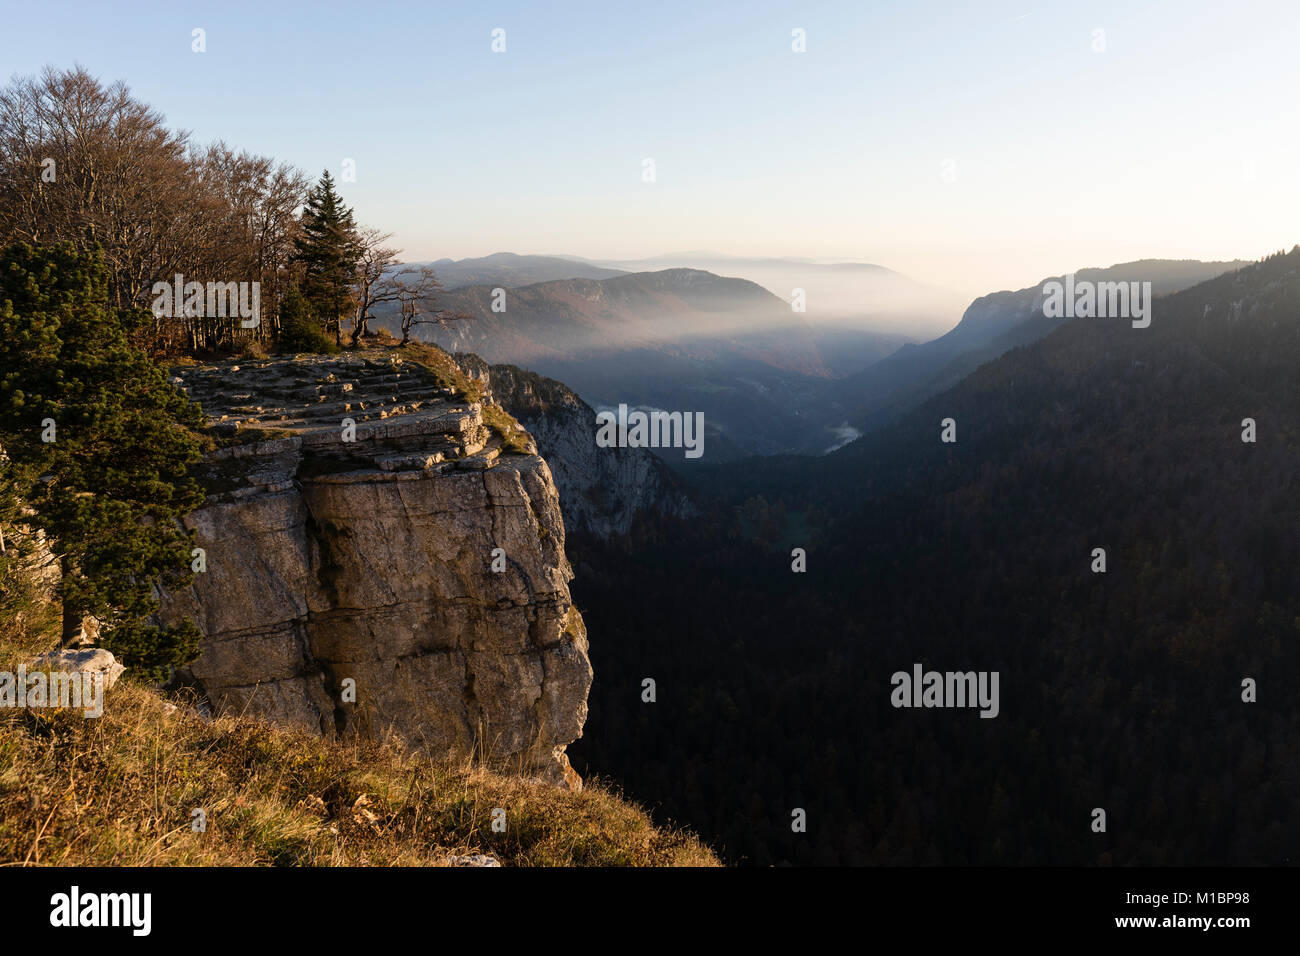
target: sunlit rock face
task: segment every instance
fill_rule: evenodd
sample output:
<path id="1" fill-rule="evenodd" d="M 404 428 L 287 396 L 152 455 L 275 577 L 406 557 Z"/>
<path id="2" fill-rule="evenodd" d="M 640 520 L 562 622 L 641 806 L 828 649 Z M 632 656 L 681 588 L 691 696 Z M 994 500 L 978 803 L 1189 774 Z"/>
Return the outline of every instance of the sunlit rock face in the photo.
<path id="1" fill-rule="evenodd" d="M 678 479 L 658 456 L 644 448 L 598 446 L 596 411 L 563 383 L 508 365 L 489 365 L 475 355 L 462 353 L 454 356 L 463 370 L 482 384 L 491 396 L 527 428 L 552 468 L 568 529 L 585 531 L 606 540 L 628 534 L 637 516 L 644 513 L 687 518 L 697 513 Z"/>
<path id="2" fill-rule="evenodd" d="M 512 452 L 484 421 L 482 405 L 459 400 L 427 368 L 367 351 L 343 356 L 224 363 L 176 370 L 177 384 L 198 401 L 227 446 L 207 454 L 201 469 L 210 494 L 205 506 L 187 518 L 207 566 L 186 591 L 163 595 L 163 617 L 192 616 L 203 634 L 202 653 L 179 677 L 200 689 L 219 712 L 254 714 L 328 735 L 398 736 L 428 753 L 455 759 L 470 757 L 577 788 L 582 783 L 569 766 L 564 748 L 581 735 L 592 677 L 584 625 L 571 600 L 559 497 L 550 470 L 528 436 L 526 453 Z"/>

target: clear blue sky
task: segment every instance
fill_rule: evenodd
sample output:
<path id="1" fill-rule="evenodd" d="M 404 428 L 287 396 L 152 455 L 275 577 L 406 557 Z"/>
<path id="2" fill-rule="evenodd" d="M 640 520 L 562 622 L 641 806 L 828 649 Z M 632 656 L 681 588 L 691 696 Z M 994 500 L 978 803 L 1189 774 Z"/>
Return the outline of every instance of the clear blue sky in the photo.
<path id="1" fill-rule="evenodd" d="M 80 63 L 104 80 L 120 79 L 198 141 L 217 139 L 318 171 L 355 159 L 358 181 L 342 186 L 360 221 L 393 231 L 409 259 L 472 256 L 500 250 L 625 258 L 689 249 L 874 261 L 966 294 L 1027 285 L 1047 274 L 1141 257 L 1252 258 L 1300 242 L 1300 129 L 1296 90 L 1300 59 L 1300 7 L 1292 0 L 1046 3 L 1016 0 L 981 3 L 770 2 L 322 3 L 4 2 L 0 60 L 10 74 Z M 206 29 L 207 53 L 190 52 L 194 27 Z M 491 30 L 506 30 L 506 53 L 491 52 Z M 794 28 L 806 30 L 807 53 L 791 51 Z M 645 158 L 656 161 L 657 182 L 641 182 Z M 1104 52 L 1094 51 L 1094 30 L 1104 30 Z"/>

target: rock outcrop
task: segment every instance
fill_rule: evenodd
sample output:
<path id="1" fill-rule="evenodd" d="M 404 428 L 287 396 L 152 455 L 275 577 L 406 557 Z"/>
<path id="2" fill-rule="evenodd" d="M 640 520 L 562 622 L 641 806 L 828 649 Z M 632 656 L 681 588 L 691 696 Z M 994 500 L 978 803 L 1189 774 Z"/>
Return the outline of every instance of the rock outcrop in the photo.
<path id="1" fill-rule="evenodd" d="M 627 534 L 638 514 L 646 513 L 688 517 L 696 512 L 681 483 L 664 462 L 647 449 L 627 447 L 601 448 L 596 445 L 596 411 L 563 383 L 511 365 L 490 365 L 473 353 L 455 353 L 454 360 L 531 433 L 553 470 L 568 530 L 584 530 L 604 539 Z"/>
<path id="2" fill-rule="evenodd" d="M 69 673 L 101 674 L 103 680 L 103 689 L 108 690 L 112 689 L 125 669 L 108 650 L 100 648 L 65 648 L 41 655 L 27 663 L 28 670 L 39 670 Z"/>
<path id="3" fill-rule="evenodd" d="M 455 759 L 470 757 L 575 787 L 582 783 L 569 767 L 564 747 L 582 734 L 592 676 L 583 619 L 570 601 L 560 501 L 550 470 L 526 434 L 501 435 L 515 426 L 495 409 L 488 426 L 483 405 L 461 397 L 445 375 L 380 351 L 342 356 L 223 363 L 175 370 L 179 384 L 202 405 L 213 429 L 232 443 L 205 456 L 208 503 L 187 519 L 207 566 L 187 591 L 163 595 L 163 617 L 191 616 L 203 634 L 201 655 L 179 677 L 198 686 L 218 711 L 251 713 L 325 734 L 397 735 L 426 752 Z"/>

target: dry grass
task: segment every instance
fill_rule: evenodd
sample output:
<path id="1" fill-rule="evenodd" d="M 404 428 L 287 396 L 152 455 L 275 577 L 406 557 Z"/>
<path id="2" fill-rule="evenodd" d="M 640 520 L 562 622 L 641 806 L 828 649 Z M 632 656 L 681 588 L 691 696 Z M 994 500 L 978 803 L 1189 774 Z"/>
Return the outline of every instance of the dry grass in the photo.
<path id="1" fill-rule="evenodd" d="M 445 865 L 450 854 L 489 853 L 508 866 L 629 865 L 718 865 L 713 854 L 688 833 L 654 826 L 645 813 L 603 786 L 591 785 L 578 794 L 472 766 L 448 766 L 408 753 L 395 744 L 329 741 L 279 729 L 254 719 L 220 718 L 209 722 L 181 699 L 174 713 L 160 694 L 124 680 L 108 694 L 103 717 L 85 720 L 79 712 L 0 710 L 0 865 Z M 18 662 L 50 646 L 46 619 L 37 610 L 17 617 L 10 606 L 0 624 L 0 669 L 14 670 Z M 492 832 L 492 812 L 498 806 L 506 811 L 506 832 Z M 192 830 L 194 809 L 206 812 L 206 833 Z"/>
<path id="2" fill-rule="evenodd" d="M 529 445 L 526 432 L 516 419 L 498 405 L 484 402 L 483 391 L 479 383 L 465 374 L 447 352 L 433 345 L 421 342 L 412 342 L 397 349 L 403 358 L 421 365 L 433 374 L 441 386 L 453 389 L 459 398 L 468 402 L 483 402 L 482 411 L 483 420 L 501 439 L 506 451 L 518 454 L 528 454 L 532 451 Z"/>
<path id="3" fill-rule="evenodd" d="M 221 448 L 246 445 L 292 436 L 298 433 L 291 429 L 253 426 L 240 428 L 236 431 L 226 434 L 218 434 L 209 427 L 202 431 L 195 433 L 200 443 L 200 451 L 205 454 Z"/>

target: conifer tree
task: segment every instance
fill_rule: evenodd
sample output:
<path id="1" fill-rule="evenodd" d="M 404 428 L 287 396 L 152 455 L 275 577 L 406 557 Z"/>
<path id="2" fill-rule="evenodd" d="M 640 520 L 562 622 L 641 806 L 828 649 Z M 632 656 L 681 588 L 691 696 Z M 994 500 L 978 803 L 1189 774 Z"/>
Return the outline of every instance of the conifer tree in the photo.
<path id="1" fill-rule="evenodd" d="M 141 678 L 157 678 L 196 655 L 198 631 L 190 620 L 162 628 L 149 621 L 158 606 L 153 586 L 180 587 L 189 581 L 192 544 L 177 520 L 200 505 L 204 496 L 187 469 L 199 456 L 200 409 L 168 382 L 165 372 L 129 343 L 128 334 L 149 317 L 147 312 L 125 313 L 108 306 L 108 274 L 99 251 L 80 252 L 70 242 L 38 249 L 22 243 L 0 252 L 0 447 L 4 448 L 7 490 L 30 510 L 23 521 L 44 531 L 60 561 L 63 641 L 69 644 L 79 633 L 84 615 L 92 614 L 101 621 L 101 645 L 113 650 Z"/>
<path id="2" fill-rule="evenodd" d="M 302 234 L 295 240 L 296 260 L 304 270 L 302 293 L 324 325 L 325 333 L 333 335 L 336 344 L 341 344 L 341 319 L 353 309 L 353 287 L 362 249 L 352 209 L 345 204 L 335 190 L 332 177 L 327 169 L 317 184 L 311 189 L 300 220 Z"/>
<path id="3" fill-rule="evenodd" d="M 340 348 L 323 334 L 320 322 L 316 317 L 310 304 L 296 285 L 289 287 L 281 303 L 279 317 L 279 334 L 277 346 L 281 352 L 308 353 L 337 353 Z"/>

